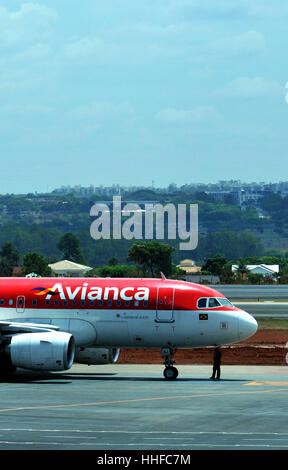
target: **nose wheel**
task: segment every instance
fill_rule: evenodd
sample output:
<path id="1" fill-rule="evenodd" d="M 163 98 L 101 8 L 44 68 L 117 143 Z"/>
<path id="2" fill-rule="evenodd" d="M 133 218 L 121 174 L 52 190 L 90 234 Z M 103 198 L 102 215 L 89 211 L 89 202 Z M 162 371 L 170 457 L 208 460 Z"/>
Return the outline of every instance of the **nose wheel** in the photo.
<path id="1" fill-rule="evenodd" d="M 166 380 L 175 380 L 178 376 L 178 369 L 172 365 L 176 362 L 172 359 L 176 352 L 176 349 L 168 348 L 162 348 L 162 356 L 164 359 L 165 368 L 163 372 L 163 374 Z"/>
<path id="2" fill-rule="evenodd" d="M 177 378 L 178 374 L 178 370 L 177 368 L 173 366 L 174 367 L 166 367 L 163 372 L 163 374 L 166 380 L 175 380 Z"/>

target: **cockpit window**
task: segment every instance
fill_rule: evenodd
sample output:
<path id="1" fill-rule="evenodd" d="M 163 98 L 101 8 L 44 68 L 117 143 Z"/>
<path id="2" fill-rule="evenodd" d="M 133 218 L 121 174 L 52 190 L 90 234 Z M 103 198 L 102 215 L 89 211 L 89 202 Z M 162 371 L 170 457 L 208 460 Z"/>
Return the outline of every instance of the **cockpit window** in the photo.
<path id="1" fill-rule="evenodd" d="M 209 298 L 208 307 L 211 308 L 221 306 L 220 302 L 216 299 L 218 298 Z"/>
<path id="2" fill-rule="evenodd" d="M 216 299 L 221 303 L 222 306 L 233 306 L 233 304 L 226 298 L 220 298 Z"/>
<path id="3" fill-rule="evenodd" d="M 199 300 L 198 298 L 197 307 L 200 308 L 206 308 L 207 300 L 207 298 L 200 298 Z"/>
<path id="4" fill-rule="evenodd" d="M 232 305 L 227 298 L 212 298 L 214 297 L 203 298 L 205 297 L 198 299 L 197 304 L 197 308 L 215 308 L 223 306 L 230 306 Z"/>

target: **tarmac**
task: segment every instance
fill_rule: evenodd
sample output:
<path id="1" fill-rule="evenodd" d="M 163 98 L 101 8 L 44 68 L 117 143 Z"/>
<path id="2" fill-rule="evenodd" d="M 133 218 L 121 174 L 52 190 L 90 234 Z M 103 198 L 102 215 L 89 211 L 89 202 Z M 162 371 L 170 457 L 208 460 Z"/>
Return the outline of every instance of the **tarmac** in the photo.
<path id="1" fill-rule="evenodd" d="M 123 365 L 85 366 L 75 364 L 70 370 L 60 373 L 39 373 L 19 370 L 11 382 L 0 382 L 0 450 L 64 450 L 155 451 L 232 450 L 288 450 L 288 410 L 287 403 L 288 381 L 288 366 L 222 366 L 221 381 L 210 380 L 212 367 L 205 365 L 178 365 L 179 375 L 176 381 L 166 381 L 163 377 L 163 365 Z"/>

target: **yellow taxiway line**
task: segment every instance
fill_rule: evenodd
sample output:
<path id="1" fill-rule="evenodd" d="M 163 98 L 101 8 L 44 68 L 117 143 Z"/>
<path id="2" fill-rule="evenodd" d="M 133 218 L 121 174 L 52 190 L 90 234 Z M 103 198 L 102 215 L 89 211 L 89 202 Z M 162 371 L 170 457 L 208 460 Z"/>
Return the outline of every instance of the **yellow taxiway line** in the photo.
<path id="1" fill-rule="evenodd" d="M 9 408 L 0 409 L 0 413 L 19 411 L 46 409 L 71 408 L 74 407 L 102 406 L 109 405 L 119 405 L 129 403 L 141 403 L 145 402 L 182 399 L 202 398 L 217 397 L 238 395 L 249 394 L 255 394 L 272 393 L 282 391 L 288 391 L 288 389 L 278 388 L 279 389 L 250 390 L 231 392 L 218 393 L 200 394 L 182 395 L 168 396 L 145 398 L 132 399 L 109 401 L 102 401 L 86 403 L 60 404 L 50 405 L 32 406 Z M 251 382 L 247 384 L 244 384 L 252 386 L 255 385 L 287 385 L 287 382 Z"/>

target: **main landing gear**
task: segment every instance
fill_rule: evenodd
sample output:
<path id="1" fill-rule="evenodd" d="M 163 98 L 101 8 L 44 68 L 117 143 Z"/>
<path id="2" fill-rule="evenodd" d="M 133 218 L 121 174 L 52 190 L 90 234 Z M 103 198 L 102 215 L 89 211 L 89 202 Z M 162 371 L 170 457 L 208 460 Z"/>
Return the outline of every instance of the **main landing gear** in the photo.
<path id="1" fill-rule="evenodd" d="M 163 374 L 166 380 L 174 380 L 177 378 L 178 374 L 178 369 L 172 365 L 176 362 L 172 359 L 175 354 L 177 350 L 176 349 L 168 348 L 162 348 L 162 356 L 164 359 L 165 368 L 163 372 Z"/>

